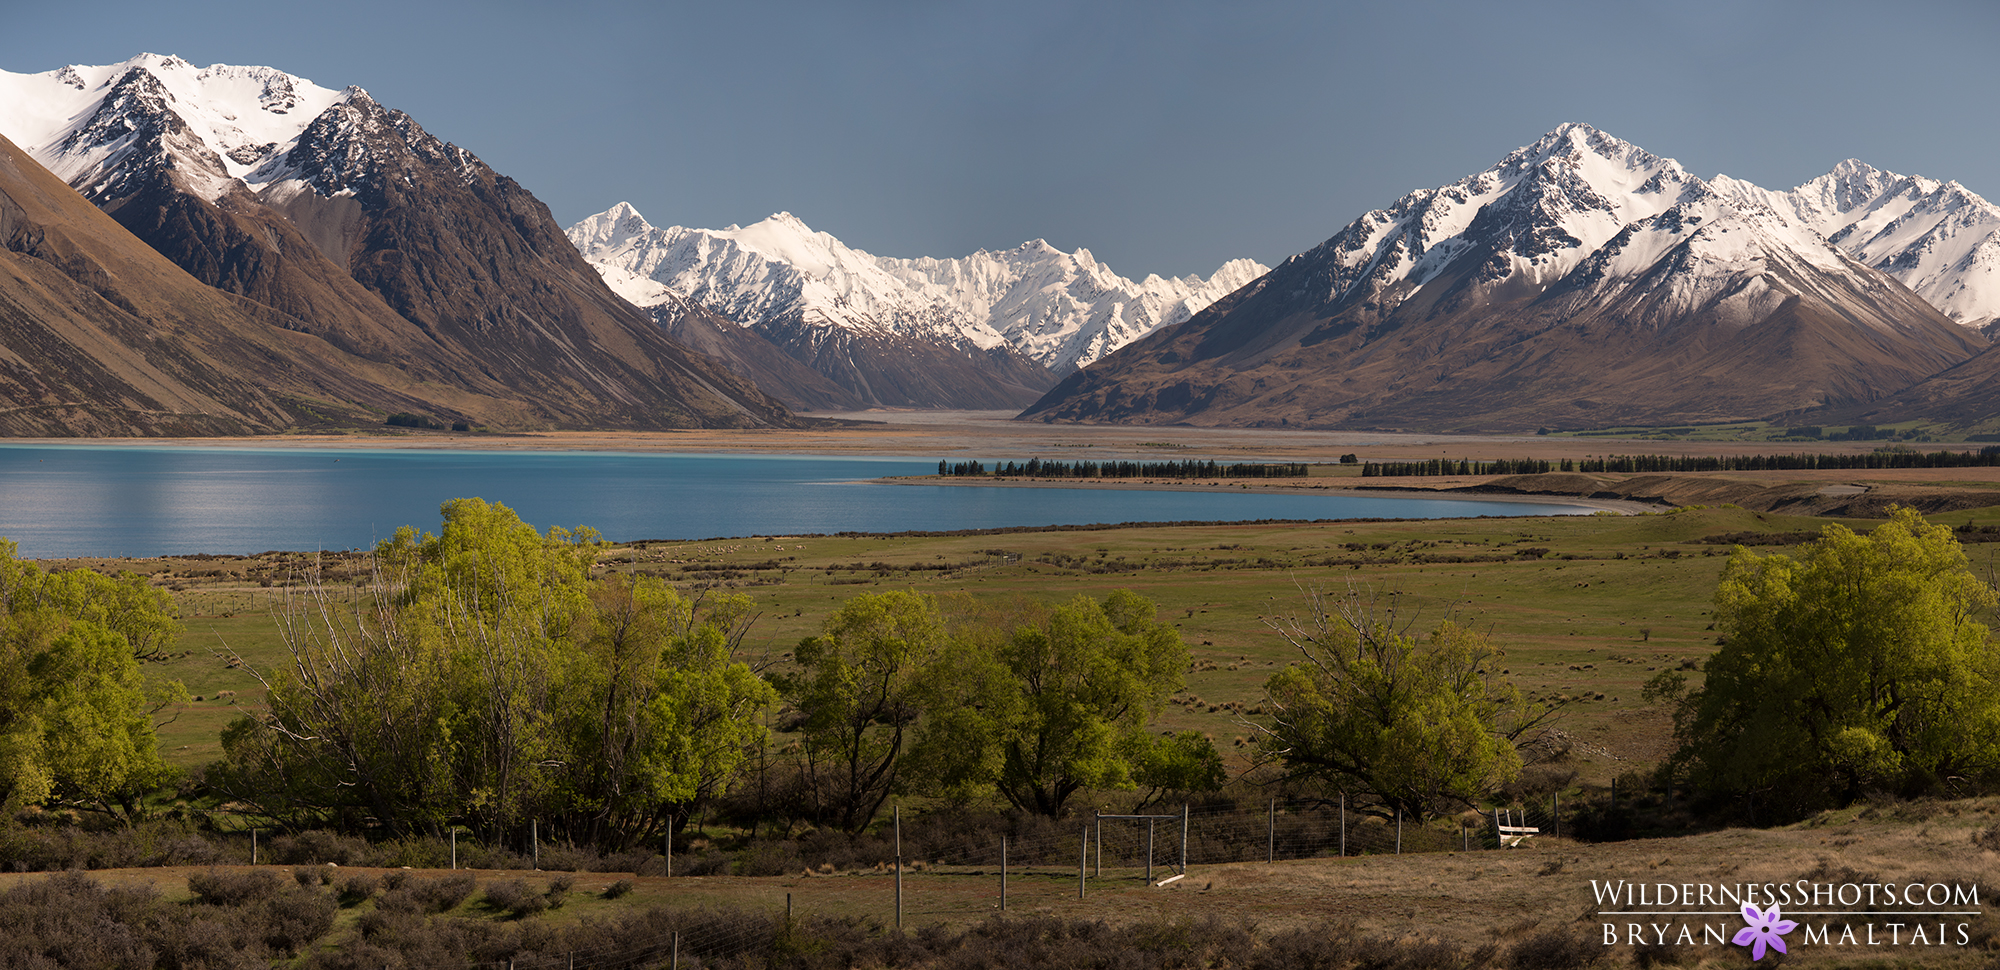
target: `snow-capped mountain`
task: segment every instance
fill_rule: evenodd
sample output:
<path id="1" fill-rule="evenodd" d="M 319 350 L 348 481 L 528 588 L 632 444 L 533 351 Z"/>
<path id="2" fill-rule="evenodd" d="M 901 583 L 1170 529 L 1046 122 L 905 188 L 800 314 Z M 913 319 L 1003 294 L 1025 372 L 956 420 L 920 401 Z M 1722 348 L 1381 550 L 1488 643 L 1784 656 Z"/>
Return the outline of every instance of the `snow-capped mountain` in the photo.
<path id="1" fill-rule="evenodd" d="M 335 91 L 268 67 L 195 66 L 177 57 L 145 54 L 115 65 L 71 66 L 38 74 L 0 73 L 0 128 L 51 171 L 94 201 L 126 195 L 131 177 L 149 166 L 171 165 L 191 192 L 217 202 L 236 181 L 257 190 L 288 174 L 284 158 L 307 126 L 330 107 L 367 96 L 358 86 Z"/>
<path id="2" fill-rule="evenodd" d="M 1005 347 L 1059 374 L 1089 363 L 1156 328 L 1177 323 L 1267 270 L 1250 259 L 1230 261 L 1209 277 L 1128 280 L 1097 262 L 1087 249 L 1068 254 L 1038 239 L 1006 252 L 982 252 L 956 259 L 878 257 L 853 248 L 783 212 L 752 225 L 715 230 L 654 227 L 626 203 L 572 225 L 569 237 L 615 289 L 645 307 L 667 292 L 682 294 L 755 328 L 780 320 L 885 338 L 908 337 L 992 350 Z"/>
<path id="3" fill-rule="evenodd" d="M 1452 186 L 1417 191 L 1357 221 L 1175 329 L 1154 334 L 1067 379 L 1028 412 L 1043 419 L 1511 430 L 1548 424 L 1660 423 L 1751 417 L 1882 396 L 1972 356 L 1980 342 L 1907 289 L 1834 246 L 1787 205 L 1698 179 L 1676 164 L 1586 125 L 1568 124 Z"/>
<path id="4" fill-rule="evenodd" d="M 944 300 L 917 295 L 868 254 L 846 246 L 828 233 L 814 231 L 795 216 L 781 212 L 748 227 L 731 226 L 721 230 L 652 227 L 630 204 L 620 203 L 605 212 L 584 219 L 567 230 L 571 241 L 592 264 L 611 266 L 692 299 L 750 327 L 789 316 L 811 326 L 831 326 L 859 333 L 966 343 L 983 350 L 1004 346 L 1007 340 L 996 329 L 959 312 Z M 658 291 L 641 289 L 627 295 L 630 299 Z"/>
<path id="5" fill-rule="evenodd" d="M 652 226 L 631 206 L 623 203 L 571 226 L 568 239 L 617 291 L 639 307 L 657 308 L 671 295 L 683 297 L 743 325 L 844 390 L 847 407 L 1016 409 L 1040 396 L 1055 380 L 1044 368 L 1014 351 L 1002 334 L 943 301 L 916 294 L 863 253 L 783 212 L 754 225 L 714 231 Z"/>
<path id="6" fill-rule="evenodd" d="M 336 91 L 269 67 L 196 66 L 176 57 L 145 54 L 115 65 L 67 67 L 37 74 L 0 73 L 0 132 L 145 243 L 203 283 L 276 311 L 293 328 L 376 367 L 392 368 L 427 394 L 433 416 L 499 426 L 642 427 L 791 423 L 784 408 L 665 336 L 648 318 L 612 293 L 576 253 L 542 204 L 516 183 L 353 86 Z"/>
<path id="7" fill-rule="evenodd" d="M 1205 279 L 1195 274 L 1173 279 L 1150 275 L 1137 282 L 1117 275 L 1084 248 L 1067 254 L 1039 238 L 1003 252 L 982 251 L 957 259 L 877 257 L 877 265 L 922 295 L 958 306 L 987 327 L 999 331 L 1015 349 L 1061 375 L 1082 367 L 1158 328 L 1178 323 L 1269 270 L 1251 259 L 1230 260 Z"/>
<path id="8" fill-rule="evenodd" d="M 1785 193 L 1771 192 L 1737 180 L 1717 179 L 1717 188 L 1785 211 L 1858 260 L 1899 280 L 1961 325 L 1985 331 L 2000 318 L 2000 208 L 1955 182 L 1894 174 L 1850 158 L 1828 173 Z"/>

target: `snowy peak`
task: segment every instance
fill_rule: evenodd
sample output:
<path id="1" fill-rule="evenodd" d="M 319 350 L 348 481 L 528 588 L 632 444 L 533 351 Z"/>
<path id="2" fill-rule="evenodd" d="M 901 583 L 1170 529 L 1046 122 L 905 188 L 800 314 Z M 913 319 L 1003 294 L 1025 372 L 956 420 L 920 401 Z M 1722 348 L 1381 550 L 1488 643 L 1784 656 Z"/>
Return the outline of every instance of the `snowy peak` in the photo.
<path id="1" fill-rule="evenodd" d="M 1302 259 L 1326 259 L 1329 264 L 1321 284 L 1328 300 L 1352 299 L 1394 305 L 1436 279 L 1446 268 L 1471 255 L 1478 265 L 1475 281 L 1488 286 L 1521 277 L 1544 287 L 1562 276 L 1631 221 L 1663 212 L 1701 185 L 1674 161 L 1653 155 L 1585 124 L 1566 124 L 1506 156 L 1490 168 L 1451 185 L 1412 192 L 1388 208 L 1366 214 Z"/>
<path id="2" fill-rule="evenodd" d="M 628 203 L 621 201 L 606 211 L 586 218 L 573 225 L 567 232 L 574 245 L 583 253 L 622 253 L 633 240 L 646 238 L 654 229 L 637 210 Z"/>
<path id="3" fill-rule="evenodd" d="M 180 58 L 148 53 L 111 66 L 72 65 L 39 74 L 0 73 L 0 130 L 60 177 L 109 199 L 130 182 L 120 171 L 157 164 L 163 155 L 175 159 L 193 190 L 213 200 L 237 180 L 261 188 L 254 174 L 288 150 L 315 116 L 338 103 L 364 93 L 355 88 L 337 92 L 273 68 L 214 65 L 201 69 Z"/>
<path id="4" fill-rule="evenodd" d="M 950 307 L 911 291 L 879 267 L 871 255 L 849 248 L 828 233 L 816 232 L 791 213 L 777 213 L 751 226 L 712 230 L 652 227 L 628 204 L 578 222 L 567 231 L 572 242 L 594 266 L 616 268 L 653 281 L 746 325 L 758 326 L 782 320 L 880 336 L 919 336 L 952 344 L 964 342 L 983 351 L 1005 344 L 1000 334 Z M 628 281 L 614 287 L 631 293 Z"/>
<path id="5" fill-rule="evenodd" d="M 144 54 L 116 65 L 67 67 L 30 76 L 0 72 L 0 130 L 60 177 L 100 204 L 122 198 L 162 178 L 213 203 L 234 189 L 290 197 L 303 185 L 325 197 L 382 190 L 390 172 L 404 172 L 409 164 L 436 164 L 455 171 L 466 185 L 490 172 L 477 158 L 426 133 L 409 115 L 383 107 L 358 86 L 335 91 L 271 67 L 214 64 L 200 69 L 177 57 Z"/>
<path id="6" fill-rule="evenodd" d="M 1196 275 L 1172 279 L 1150 274 L 1138 282 L 1120 276 L 1096 260 L 1086 248 L 1068 254 L 1040 239 L 1004 252 L 981 251 L 960 259 L 879 259 L 882 267 L 918 291 L 930 293 L 961 307 L 1005 335 L 1014 348 L 1060 374 L 1085 366 L 1159 328 L 1176 325 L 1269 270 L 1250 259 L 1231 260 L 1205 279 Z"/>
<path id="7" fill-rule="evenodd" d="M 988 350 L 1006 346 L 1056 371 L 1076 369 L 1156 328 L 1177 323 L 1266 271 L 1252 260 L 1232 261 L 1207 280 L 1195 276 L 1169 281 L 1152 275 L 1139 284 L 1116 275 L 1083 250 L 1068 254 L 1039 238 L 1003 252 L 982 251 L 960 259 L 878 257 L 855 249 L 788 212 L 778 212 L 754 224 L 714 230 L 654 227 L 626 203 L 572 225 L 569 238 L 621 294 L 644 306 L 658 301 L 644 280 L 701 303 L 730 318 L 758 328 L 781 320 L 881 336 L 908 336 Z"/>
<path id="8" fill-rule="evenodd" d="M 382 106 L 359 88 L 349 88 L 347 97 L 315 116 L 295 140 L 291 148 L 253 173 L 252 185 L 265 186 L 282 182 L 301 182 L 326 198 L 350 193 L 378 199 L 399 177 L 408 180 L 412 171 L 429 168 L 456 173 L 459 182 L 469 185 L 491 173 L 490 169 L 467 151 L 434 138 L 404 112 Z"/>
<path id="9" fill-rule="evenodd" d="M 2000 319 L 2000 209 L 1956 182 L 1901 175 L 1849 159 L 1825 174 L 1784 193 L 1766 191 L 1732 180 L 1731 187 L 1741 197 L 1751 197 L 1785 212 L 1858 261 L 1898 280 L 1960 324 L 1980 330 Z"/>
<path id="10" fill-rule="evenodd" d="M 1366 214 L 1312 252 L 1294 258 L 1315 266 L 1312 285 L 1327 303 L 1368 306 L 1377 315 L 1388 313 L 1448 273 L 1450 290 L 1429 296 L 1450 306 L 1474 305 L 1505 289 L 1515 294 L 1602 284 L 1609 279 L 1642 277 L 1661 259 L 1682 275 L 1680 301 L 1736 285 L 1776 298 L 1804 295 L 1815 273 L 1846 274 L 1849 259 L 1895 277 L 1959 323 L 1979 327 L 2000 317 L 2000 210 L 1955 183 L 1899 175 L 1851 159 L 1791 192 L 1775 192 L 1724 175 L 1705 182 L 1678 165 L 1587 125 L 1565 124 L 1484 171 L 1443 188 L 1415 191 L 1388 208 Z"/>
<path id="11" fill-rule="evenodd" d="M 1878 398 L 1973 357 L 1982 344 L 1915 294 L 1831 243 L 1790 197 L 1723 177 L 1705 183 L 1673 162 L 1584 125 L 1564 125 L 1474 175 L 1438 188 L 1416 191 L 1359 219 L 1183 325 L 1147 338 L 1066 379 L 1022 416 L 1057 421 L 1450 431 L 1655 424 L 1773 415 Z M 1821 212 L 1849 213 L 1863 199 L 1943 199 L 1944 189 L 1849 164 L 1823 185 Z M 1884 227 L 1855 235 L 1878 236 L 1909 207 L 1883 207 Z"/>

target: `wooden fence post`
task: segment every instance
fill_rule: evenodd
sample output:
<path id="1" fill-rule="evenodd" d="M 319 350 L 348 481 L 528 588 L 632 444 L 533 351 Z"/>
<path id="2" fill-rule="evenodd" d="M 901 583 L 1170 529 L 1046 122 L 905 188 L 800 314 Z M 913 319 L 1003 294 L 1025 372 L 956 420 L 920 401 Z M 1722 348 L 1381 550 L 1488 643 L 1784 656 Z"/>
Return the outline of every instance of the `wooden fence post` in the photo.
<path id="1" fill-rule="evenodd" d="M 1148 819 L 1148 834 L 1146 852 L 1145 880 L 1151 884 L 1154 855 L 1154 835 L 1157 823 L 1152 819 Z"/>
<path id="2" fill-rule="evenodd" d="M 1088 866 L 1088 855 L 1090 827 L 1086 825 L 1082 830 L 1080 847 L 1079 870 L 1079 899 L 1085 898 L 1085 889 Z"/>
<path id="3" fill-rule="evenodd" d="M 900 930 L 902 926 L 903 902 L 903 863 L 900 839 L 900 807 L 898 804 L 894 810 L 895 848 L 895 926 Z"/>
<path id="4" fill-rule="evenodd" d="M 1267 863 L 1274 862 L 1275 854 L 1275 797 L 1269 801 L 1269 812 L 1267 828 Z"/>

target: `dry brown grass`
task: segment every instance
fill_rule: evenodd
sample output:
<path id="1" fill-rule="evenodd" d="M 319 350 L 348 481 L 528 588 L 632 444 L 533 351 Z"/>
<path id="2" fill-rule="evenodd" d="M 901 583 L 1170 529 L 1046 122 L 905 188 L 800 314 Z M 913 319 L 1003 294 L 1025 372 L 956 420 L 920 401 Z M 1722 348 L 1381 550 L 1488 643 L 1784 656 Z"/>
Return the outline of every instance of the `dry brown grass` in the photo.
<path id="1" fill-rule="evenodd" d="M 2000 883 L 2000 855 L 1980 841 L 2000 822 L 2000 798 L 1862 805 L 1772 830 L 1735 829 L 1680 838 L 1592 845 L 1539 837 L 1523 849 L 1195 866 L 1187 878 L 1160 889 L 1145 885 L 1134 870 L 1109 871 L 1078 899 L 1075 869 L 1016 870 L 1009 886 L 1009 914 L 1101 920 L 1117 925 L 1212 918 L 1268 936 L 1293 931 L 1311 933 L 1347 923 L 1364 935 L 1404 941 L 1433 940 L 1468 953 L 1490 946 L 1503 955 L 1552 930 L 1577 935 L 1602 946 L 1591 880 L 1758 883 L 1796 880 L 1977 883 L 1988 892 Z M 568 906 L 528 918 L 559 923 L 612 916 L 656 906 L 707 906 L 782 913 L 788 896 L 796 914 L 894 922 L 894 874 L 867 870 L 847 874 L 793 874 L 769 877 L 664 877 L 609 873 L 576 873 Z M 964 928 L 998 913 L 998 873 L 989 869 L 909 872 L 904 879 L 906 928 L 931 925 Z M 1793 959 L 1807 965 L 1983 966 L 2000 950 L 2000 920 L 1990 915 L 1969 921 L 1974 945 L 1962 948 L 1795 948 Z M 188 879 L 211 870 L 182 867 L 91 872 L 106 885 L 150 885 L 167 898 L 186 898 Z M 484 893 L 509 887 L 545 892 L 558 874 L 484 870 L 473 874 Z M 1695 966 L 1735 967 L 1747 961 L 1742 949 L 1709 947 L 1674 953 L 1651 947 L 1646 959 L 1673 958 Z M 439 876 L 388 869 L 341 870 L 346 877 Z M 1623 944 L 1606 949 L 1610 965 L 1627 965 L 1639 955 Z M 43 875 L 37 874 L 0 874 L 0 891 Z"/>

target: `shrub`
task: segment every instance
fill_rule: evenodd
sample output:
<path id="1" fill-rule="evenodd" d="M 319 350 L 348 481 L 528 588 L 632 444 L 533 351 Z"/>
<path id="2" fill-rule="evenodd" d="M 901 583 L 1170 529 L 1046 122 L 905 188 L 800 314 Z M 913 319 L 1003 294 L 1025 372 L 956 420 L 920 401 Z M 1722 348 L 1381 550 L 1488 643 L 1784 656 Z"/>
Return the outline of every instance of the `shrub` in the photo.
<path id="1" fill-rule="evenodd" d="M 753 845 L 742 853 L 737 864 L 737 874 L 745 876 L 772 876 L 799 872 L 807 867 L 795 843 L 785 842 L 761 842 Z"/>
<path id="2" fill-rule="evenodd" d="M 574 876 L 564 875 L 551 879 L 544 896 L 550 909 L 560 909 L 574 886 Z"/>
<path id="3" fill-rule="evenodd" d="M 609 853 L 589 863 L 585 869 L 594 872 L 628 872 L 638 874 L 660 875 L 664 873 L 664 858 L 657 852 L 645 850 L 628 850 L 623 852 Z M 657 867 L 659 871 L 655 872 L 645 871 L 650 867 Z"/>
<path id="4" fill-rule="evenodd" d="M 675 874 L 683 876 L 702 876 L 727 874 L 730 868 L 730 856 L 715 849 L 711 848 L 685 857 L 677 856 L 675 862 Z"/>
<path id="5" fill-rule="evenodd" d="M 1596 963 L 1603 956 L 1603 947 L 1593 945 L 1568 929 L 1560 927 L 1549 927 L 1529 935 L 1514 946 L 1509 953 L 1508 965 L 1517 970 L 1581 970 Z"/>
<path id="6" fill-rule="evenodd" d="M 271 869 L 246 872 L 211 871 L 189 878 L 204 904 L 191 906 L 165 902 L 149 889 L 107 889 L 80 873 L 67 873 L 0 892 L 0 967 L 82 966 L 127 970 L 159 967 L 171 970 L 253 970 L 270 967 L 275 957 L 295 955 L 331 930 L 336 907 L 330 895 L 287 887 Z"/>
<path id="7" fill-rule="evenodd" d="M 527 869 L 532 866 L 527 856 L 499 847 L 475 845 L 461 838 L 458 851 L 461 868 L 479 870 L 496 870 Z"/>
<path id="8" fill-rule="evenodd" d="M 281 880 L 277 872 L 270 869 L 257 868 L 239 871 L 211 869 L 205 872 L 190 875 L 188 879 L 189 888 L 202 902 L 214 905 L 239 906 L 275 897 L 281 891 Z"/>
<path id="9" fill-rule="evenodd" d="M 262 941 L 274 950 L 287 955 L 295 955 L 333 928 L 337 906 L 334 901 L 324 894 L 297 890 L 284 892 L 269 900 L 262 921 Z"/>
<path id="10" fill-rule="evenodd" d="M 1634 965 L 1642 970 L 1660 966 L 1681 966 L 1694 954 L 1695 948 L 1676 944 L 1656 941 L 1646 941 L 1635 945 L 1633 949 Z"/>
<path id="11" fill-rule="evenodd" d="M 627 895 L 633 891 L 635 884 L 629 879 L 620 879 L 613 883 L 604 890 L 603 897 L 608 900 L 617 899 Z"/>
<path id="12" fill-rule="evenodd" d="M 368 865 L 375 862 L 374 851 L 364 839 L 318 830 L 310 830 L 296 834 L 280 836 L 271 841 L 272 861 L 280 864 L 332 863 L 342 866 Z"/>
<path id="13" fill-rule="evenodd" d="M 474 878 L 470 873 L 460 872 L 438 877 L 409 877 L 401 880 L 378 900 L 378 909 L 392 911 L 431 914 L 446 912 L 455 908 L 471 895 L 475 885 Z"/>
<path id="14" fill-rule="evenodd" d="M 589 871 L 598 859 L 597 853 L 572 847 L 544 845 L 540 852 L 538 868 L 545 871 L 561 871 L 572 872 Z"/>
<path id="15" fill-rule="evenodd" d="M 543 895 L 532 891 L 523 879 L 516 879 L 511 881 L 489 884 L 484 892 L 482 902 L 488 908 L 497 912 L 505 912 L 517 919 L 540 913 L 548 908 L 548 899 Z"/>
<path id="16" fill-rule="evenodd" d="M 2000 825 L 1992 825 L 1975 832 L 1972 836 L 1972 843 L 1981 848 L 1994 851 L 2000 851 Z"/>
<path id="17" fill-rule="evenodd" d="M 374 895 L 380 882 L 373 874 L 358 873 L 350 876 L 340 884 L 339 902 L 342 907 L 351 907 L 365 901 Z"/>

